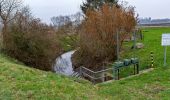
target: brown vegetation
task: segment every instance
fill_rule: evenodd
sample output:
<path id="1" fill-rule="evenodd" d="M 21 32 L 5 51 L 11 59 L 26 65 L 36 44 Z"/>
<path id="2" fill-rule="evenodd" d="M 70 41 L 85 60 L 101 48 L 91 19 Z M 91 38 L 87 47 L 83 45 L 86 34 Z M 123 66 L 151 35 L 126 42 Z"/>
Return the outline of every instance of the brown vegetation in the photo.
<path id="1" fill-rule="evenodd" d="M 8 46 L 5 49 L 8 54 L 13 57 L 25 63 L 26 64 L 42 70 L 52 70 L 52 64 L 53 64 L 55 59 L 61 52 L 60 53 L 61 48 L 57 40 L 57 38 L 56 34 L 53 30 L 53 28 L 41 22 L 40 19 L 35 18 L 31 16 L 29 9 L 26 7 L 19 12 L 17 12 L 15 19 L 11 22 L 8 28 L 8 39 L 11 39 L 7 42 Z"/>
<path id="2" fill-rule="evenodd" d="M 103 62 L 110 62 L 115 60 L 116 58 L 116 33 L 118 32 L 120 36 L 120 44 L 122 43 L 126 35 L 134 29 L 136 24 L 136 20 L 134 16 L 135 16 L 133 7 L 124 7 L 122 4 L 118 9 L 115 4 L 115 6 L 110 6 L 106 4 L 102 6 L 100 10 L 96 11 L 92 10 L 88 10 L 86 14 L 86 18 L 84 22 L 83 23 L 82 31 L 80 35 L 80 50 L 77 51 L 74 55 L 73 60 L 75 67 L 80 67 L 78 66 L 82 65 L 86 67 L 94 68 L 102 65 Z"/>

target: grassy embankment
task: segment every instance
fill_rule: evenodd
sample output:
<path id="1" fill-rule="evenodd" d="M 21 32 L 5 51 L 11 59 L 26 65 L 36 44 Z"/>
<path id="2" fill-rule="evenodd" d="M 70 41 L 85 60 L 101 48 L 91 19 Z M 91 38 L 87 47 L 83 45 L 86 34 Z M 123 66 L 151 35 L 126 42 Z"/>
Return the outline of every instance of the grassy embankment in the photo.
<path id="1" fill-rule="evenodd" d="M 96 99 L 100 97 L 96 96 L 95 87 L 89 83 L 83 80 L 79 80 L 81 83 L 76 82 L 75 79 L 66 77 L 64 76 L 55 74 L 50 72 L 46 72 L 35 69 L 28 68 L 28 67 L 2 54 L 0 54 L 0 100 L 14 100 L 18 99 L 23 100 L 27 99 L 52 100 L 68 100 L 72 99 L 76 100 L 85 99 L 92 99 L 92 98 Z"/>
<path id="2" fill-rule="evenodd" d="M 50 72 L 39 71 L 39 70 L 29 68 L 18 62 L 0 53 L 0 99 L 25 99 L 23 98 L 32 99 L 53 99 L 70 100 L 68 99 L 77 100 L 82 100 L 80 99 L 89 100 L 101 100 L 106 99 L 113 100 L 113 99 L 117 100 L 122 99 L 122 100 L 151 99 L 155 100 L 158 99 L 163 99 L 168 100 L 170 96 L 170 51 L 168 46 L 167 51 L 167 61 L 169 66 L 163 68 L 163 48 L 161 45 L 161 34 L 165 32 L 170 32 L 170 28 L 149 28 L 147 29 L 143 29 L 144 31 L 145 38 L 143 42 L 145 44 L 145 48 L 137 51 L 136 53 L 139 58 L 140 56 L 140 63 L 143 68 L 148 64 L 148 62 L 150 51 L 153 51 L 155 55 L 155 70 L 146 74 L 131 78 L 114 82 L 103 84 L 99 84 L 94 86 L 89 83 L 85 81 L 81 80 L 80 83 L 76 82 L 74 78 L 68 78 L 64 76 L 54 74 Z M 129 52 L 125 57 L 129 56 L 134 52 Z"/>

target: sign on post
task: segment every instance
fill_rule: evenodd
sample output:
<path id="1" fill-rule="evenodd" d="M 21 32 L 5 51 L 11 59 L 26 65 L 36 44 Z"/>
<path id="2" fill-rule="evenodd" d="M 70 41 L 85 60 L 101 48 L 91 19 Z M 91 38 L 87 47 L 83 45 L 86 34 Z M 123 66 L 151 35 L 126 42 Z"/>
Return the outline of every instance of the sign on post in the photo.
<path id="1" fill-rule="evenodd" d="M 170 46 L 170 33 L 168 34 L 162 34 L 162 46 Z"/>
<path id="2" fill-rule="evenodd" d="M 166 66 L 166 53 L 167 49 L 166 51 L 168 45 L 169 47 L 170 45 L 170 33 L 165 33 L 163 34 L 162 35 L 162 46 L 164 46 L 164 66 Z"/>

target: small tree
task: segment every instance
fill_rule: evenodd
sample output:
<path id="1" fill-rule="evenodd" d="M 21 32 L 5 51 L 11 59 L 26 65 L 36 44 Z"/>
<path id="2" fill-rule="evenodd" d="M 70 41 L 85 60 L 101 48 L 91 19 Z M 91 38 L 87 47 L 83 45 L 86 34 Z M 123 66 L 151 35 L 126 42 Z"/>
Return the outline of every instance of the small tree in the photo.
<path id="1" fill-rule="evenodd" d="M 80 48 L 75 55 L 75 61 L 73 58 L 73 62 L 76 62 L 76 60 L 78 61 L 79 65 L 74 65 L 77 66 L 77 67 L 82 64 L 87 67 L 96 67 L 101 66 L 102 62 L 107 62 L 114 61 L 116 58 L 116 33 L 119 32 L 120 36 L 120 41 L 118 42 L 122 43 L 123 39 L 124 39 L 125 35 L 132 31 L 135 27 L 136 23 L 135 15 L 133 7 L 128 7 L 120 6 L 118 9 L 114 4 L 111 8 L 109 4 L 104 4 L 101 8 L 101 9 L 97 11 L 91 10 L 87 10 L 86 17 L 87 15 L 86 19 L 83 24 L 82 31 L 80 35 Z"/>
<path id="2" fill-rule="evenodd" d="M 55 28 L 58 29 L 65 27 L 66 27 L 72 24 L 72 22 L 70 16 L 58 16 L 56 17 L 52 17 L 51 20 L 52 23 Z"/>
<path id="3" fill-rule="evenodd" d="M 42 70 L 52 70 L 52 66 L 55 61 L 56 57 L 60 55 L 61 51 L 61 48 L 59 42 L 58 43 L 56 34 L 52 28 L 44 23 L 41 22 L 41 20 L 32 16 L 28 7 L 24 7 L 21 11 L 17 13 L 15 19 L 12 21 L 11 22 L 9 26 L 9 34 L 10 38 L 8 51 L 7 53 L 11 56 L 25 63 L 26 64 Z"/>
<path id="4" fill-rule="evenodd" d="M 22 0 L 0 0 L 0 15 L 1 21 L 3 25 L 2 33 L 3 41 L 3 45 L 6 46 L 9 39 L 7 35 L 9 34 L 7 34 L 8 28 L 7 30 L 8 26 L 8 25 L 15 17 L 16 12 L 18 11 L 22 3 Z"/>
<path id="5" fill-rule="evenodd" d="M 84 4 L 80 6 L 82 11 L 83 11 L 84 14 L 86 14 L 88 9 L 92 10 L 96 10 L 95 11 L 100 9 L 104 4 L 109 4 L 110 6 L 115 5 L 118 7 L 118 3 L 117 5 L 118 1 L 119 0 L 86 0 L 86 2 L 82 3 Z"/>

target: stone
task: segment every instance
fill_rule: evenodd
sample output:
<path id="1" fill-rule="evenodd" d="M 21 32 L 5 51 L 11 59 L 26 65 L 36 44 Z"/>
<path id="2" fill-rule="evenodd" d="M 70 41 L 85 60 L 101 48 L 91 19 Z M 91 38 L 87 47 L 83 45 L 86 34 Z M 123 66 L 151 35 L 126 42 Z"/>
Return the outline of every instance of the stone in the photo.
<path id="1" fill-rule="evenodd" d="M 142 43 L 137 43 L 136 46 L 137 49 L 141 49 L 144 48 L 144 44 Z"/>

